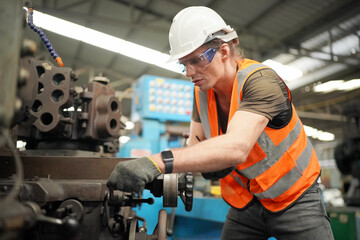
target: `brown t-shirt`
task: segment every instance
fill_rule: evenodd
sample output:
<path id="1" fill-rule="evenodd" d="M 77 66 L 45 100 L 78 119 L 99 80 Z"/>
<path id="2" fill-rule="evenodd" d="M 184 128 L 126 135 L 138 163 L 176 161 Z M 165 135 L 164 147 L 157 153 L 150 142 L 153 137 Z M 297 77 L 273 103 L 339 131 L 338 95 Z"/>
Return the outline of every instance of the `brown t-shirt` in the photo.
<path id="1" fill-rule="evenodd" d="M 243 89 L 243 99 L 239 105 L 238 110 L 253 112 L 267 117 L 270 121 L 268 126 L 274 128 L 280 128 L 286 125 L 290 121 L 292 112 L 291 106 L 285 84 L 272 69 L 262 69 L 253 73 L 245 83 Z M 227 117 L 218 106 L 218 114 L 220 121 L 220 125 L 223 132 L 226 132 L 228 115 Z M 201 122 L 199 114 L 196 105 L 196 98 L 194 97 L 192 120 L 197 122 Z"/>

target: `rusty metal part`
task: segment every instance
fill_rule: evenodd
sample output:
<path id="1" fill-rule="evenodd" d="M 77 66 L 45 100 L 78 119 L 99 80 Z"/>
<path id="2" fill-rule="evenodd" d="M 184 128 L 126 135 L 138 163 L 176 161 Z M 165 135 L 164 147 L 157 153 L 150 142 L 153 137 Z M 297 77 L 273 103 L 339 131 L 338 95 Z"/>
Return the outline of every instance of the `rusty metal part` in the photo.
<path id="1" fill-rule="evenodd" d="M 25 156 L 21 155 L 21 159 L 24 167 L 24 178 L 27 179 L 35 177 L 41 178 L 62 179 L 103 179 L 107 180 L 110 174 L 118 162 L 129 160 L 129 158 L 91 157 L 87 156 L 83 157 L 61 156 Z M 13 156 L 9 153 L 0 152 L 0 178 L 7 178 L 13 174 L 15 174 L 15 168 L 13 164 Z"/>
<path id="2" fill-rule="evenodd" d="M 35 178 L 33 179 L 24 181 L 21 189 L 20 190 L 19 197 L 21 201 L 32 201 L 36 202 L 40 204 L 45 204 L 46 202 L 61 201 L 72 198 L 75 198 L 79 200 L 94 201 L 103 201 L 105 197 L 107 191 L 106 182 L 105 180 L 69 180 L 61 179 L 53 180 L 45 178 Z M 6 195 L 13 185 L 13 181 L 9 180 L 2 180 L 0 183 L 0 189 L 7 189 L 7 191 L 2 191 L 0 195 Z"/>
<path id="3" fill-rule="evenodd" d="M 25 57 L 20 59 L 20 69 L 18 81 L 17 91 L 16 95 L 21 103 L 20 109 L 16 109 L 12 124 L 12 128 L 16 124 L 22 124 L 27 123 L 29 127 L 37 118 L 29 112 L 34 103 L 37 92 L 37 87 L 38 89 L 37 82 L 37 73 L 34 61 L 31 57 Z"/>
<path id="4" fill-rule="evenodd" d="M 74 82 L 76 79 L 74 74 L 70 68 L 63 68 L 55 67 L 51 62 L 38 61 L 34 61 L 38 75 L 38 89 L 35 101 L 32 107 L 32 114 L 38 118 L 33 125 L 42 132 L 48 132 L 56 128 L 62 120 L 62 116 L 59 114 L 63 108 L 67 108 L 72 106 L 74 102 Z"/>
<path id="5" fill-rule="evenodd" d="M 68 225 L 71 229 L 66 231 L 75 232 L 72 229 L 78 229 L 80 235 L 73 239 L 79 240 L 86 239 L 96 240 L 101 239 L 126 239 L 130 236 L 134 236 L 134 240 L 166 239 L 166 212 L 162 211 L 159 214 L 159 219 L 158 230 L 151 235 L 146 235 L 146 227 L 142 228 L 138 226 L 138 222 L 141 218 L 137 216 L 128 206 L 131 201 L 140 202 L 149 201 L 146 199 L 137 199 L 129 193 L 121 192 L 116 205 L 108 206 L 109 197 L 106 197 L 109 191 L 106 185 L 106 180 L 109 174 L 118 162 L 131 159 L 91 157 L 87 156 L 83 157 L 59 156 L 22 156 L 22 161 L 25 166 L 25 176 L 32 177 L 23 183 L 20 193 L 20 201 L 33 201 L 43 208 L 48 210 L 49 216 L 56 216 L 56 218 L 43 216 L 43 222 L 46 224 L 56 220 L 51 228 L 46 227 L 46 232 L 38 233 L 45 238 L 51 240 L 66 239 L 66 237 L 58 232 L 64 227 Z M 173 188 L 177 189 L 177 174 L 172 174 L 164 178 L 165 183 L 163 189 L 167 189 L 167 193 L 165 197 L 173 206 L 178 194 Z M 3 152 L 0 155 L 0 174 L 2 178 L 7 174 L 11 173 L 9 166 L 12 166 L 12 162 L 11 155 Z M 0 181 L 0 196 L 8 193 L 14 182 L 10 179 Z M 66 216 L 79 220 L 80 218 L 80 228 L 75 224 L 71 224 Z M 66 209 L 71 210 L 77 215 L 66 214 Z M 106 225 L 99 226 L 96 224 L 101 222 Z M 51 179 L 43 177 L 49 176 L 50 173 Z M 91 227 L 91 229 L 84 228 L 83 226 Z"/>
<path id="6" fill-rule="evenodd" d="M 174 173 L 170 174 L 164 174 L 163 187 L 163 206 L 166 207 L 177 207 L 178 187 L 178 174 Z"/>
<path id="7" fill-rule="evenodd" d="M 115 90 L 105 81 L 100 81 L 96 79 L 83 88 L 83 92 L 79 94 L 75 91 L 74 83 L 78 78 L 70 68 L 60 68 L 47 61 L 42 61 L 34 60 L 30 57 L 23 57 L 21 60 L 16 102 L 16 114 L 12 125 L 18 124 L 18 139 L 23 140 L 27 142 L 27 149 L 75 149 L 98 152 L 103 146 L 104 152 L 108 152 L 115 153 L 119 151 L 119 144 L 120 130 L 124 127 L 120 121 L 121 113 L 121 104 L 119 100 L 115 95 Z"/>
<path id="8" fill-rule="evenodd" d="M 66 201 L 62 202 L 57 210 L 57 211 L 63 215 L 64 216 L 59 216 L 62 218 L 68 216 L 74 218 L 79 221 L 82 219 L 84 212 L 84 208 L 82 204 L 77 200 L 75 199 L 67 199 Z"/>
<path id="9" fill-rule="evenodd" d="M 90 138 L 94 139 L 112 137 L 119 137 L 122 126 L 120 122 L 121 112 L 121 104 L 119 100 L 115 97 L 115 90 L 109 85 L 99 82 L 90 82 L 87 89 L 80 93 L 80 97 L 83 101 L 82 109 L 85 114 L 80 117 L 81 122 L 82 121 L 81 125 L 86 128 L 84 136 L 86 138 Z M 93 116 L 91 118 L 88 116 Z"/>

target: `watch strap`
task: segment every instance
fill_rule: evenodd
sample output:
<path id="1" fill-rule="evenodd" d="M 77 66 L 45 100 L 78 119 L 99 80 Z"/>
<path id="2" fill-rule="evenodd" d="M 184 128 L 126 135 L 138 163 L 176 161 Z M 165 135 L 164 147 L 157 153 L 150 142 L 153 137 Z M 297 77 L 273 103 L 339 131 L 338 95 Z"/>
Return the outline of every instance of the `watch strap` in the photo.
<path id="1" fill-rule="evenodd" d="M 161 156 L 165 164 L 165 172 L 166 174 L 171 173 L 172 173 L 173 169 L 173 164 L 174 158 L 172 152 L 170 150 L 166 150 L 161 152 Z"/>

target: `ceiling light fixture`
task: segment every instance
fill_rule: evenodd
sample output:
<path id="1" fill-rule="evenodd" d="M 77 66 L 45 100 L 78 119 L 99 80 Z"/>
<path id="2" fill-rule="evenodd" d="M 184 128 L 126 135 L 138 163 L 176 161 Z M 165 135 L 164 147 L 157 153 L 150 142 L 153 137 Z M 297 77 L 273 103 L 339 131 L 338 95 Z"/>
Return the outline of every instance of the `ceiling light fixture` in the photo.
<path id="1" fill-rule="evenodd" d="M 315 139 L 318 139 L 322 141 L 333 141 L 335 139 L 335 135 L 329 132 L 325 132 L 309 126 L 304 125 L 304 128 L 306 135 Z"/>
<path id="2" fill-rule="evenodd" d="M 324 83 L 318 84 L 313 88 L 314 92 L 329 92 L 337 90 L 343 83 L 345 81 L 341 80 L 332 80 L 334 81 L 329 81 Z"/>
<path id="3" fill-rule="evenodd" d="M 336 80 L 330 81 L 316 85 L 313 89 L 314 92 L 321 92 L 326 93 L 338 90 L 344 91 L 348 91 L 360 88 L 360 79 L 353 79 L 348 81 L 340 80 Z"/>
<path id="4" fill-rule="evenodd" d="M 280 63 L 270 59 L 267 60 L 262 63 L 272 68 L 283 80 L 290 81 L 297 79 L 303 75 L 302 71 L 296 68 L 284 65 Z"/>
<path id="5" fill-rule="evenodd" d="M 177 66 L 176 62 L 166 63 L 170 56 L 169 54 L 165 54 L 147 47 L 143 46 L 118 38 L 83 26 L 34 10 L 34 24 L 37 26 L 60 35 L 84 42 L 100 48 L 124 55 L 131 58 L 154 65 L 180 74 L 180 71 Z"/>
<path id="6" fill-rule="evenodd" d="M 357 88 L 360 88 L 360 79 L 352 79 L 354 80 L 350 80 L 343 83 L 338 89 L 338 90 L 342 90 L 347 91 L 353 90 Z"/>

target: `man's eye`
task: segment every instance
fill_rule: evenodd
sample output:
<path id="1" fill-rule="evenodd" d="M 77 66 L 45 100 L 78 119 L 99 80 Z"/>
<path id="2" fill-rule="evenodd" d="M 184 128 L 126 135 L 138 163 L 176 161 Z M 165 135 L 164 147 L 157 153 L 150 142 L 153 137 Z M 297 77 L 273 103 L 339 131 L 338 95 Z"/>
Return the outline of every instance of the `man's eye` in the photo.
<path id="1" fill-rule="evenodd" d="M 195 65 L 199 63 L 201 59 L 199 58 L 193 58 L 195 59 L 191 59 L 189 63 L 192 65 Z"/>

